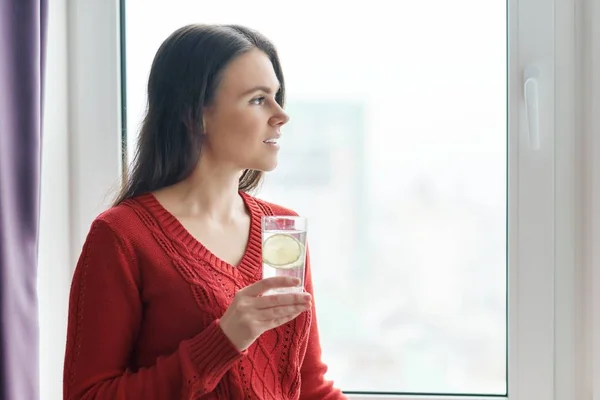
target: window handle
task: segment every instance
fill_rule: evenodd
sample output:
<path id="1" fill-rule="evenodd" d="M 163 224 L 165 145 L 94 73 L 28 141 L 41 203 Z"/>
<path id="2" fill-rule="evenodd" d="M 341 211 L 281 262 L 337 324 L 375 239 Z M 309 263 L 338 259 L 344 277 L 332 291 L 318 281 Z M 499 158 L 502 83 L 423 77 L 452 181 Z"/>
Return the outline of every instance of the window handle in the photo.
<path id="1" fill-rule="evenodd" d="M 526 118 L 529 140 L 530 148 L 534 150 L 540 150 L 539 116 L 539 83 L 538 79 L 539 75 L 539 71 L 534 67 L 527 67 L 524 72 L 524 91 Z"/>

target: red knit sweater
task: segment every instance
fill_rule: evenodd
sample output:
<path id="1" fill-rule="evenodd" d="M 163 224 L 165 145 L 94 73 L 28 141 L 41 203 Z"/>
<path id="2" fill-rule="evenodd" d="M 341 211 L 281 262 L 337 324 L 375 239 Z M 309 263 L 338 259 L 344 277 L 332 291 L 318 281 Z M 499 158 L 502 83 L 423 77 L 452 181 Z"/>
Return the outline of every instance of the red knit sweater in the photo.
<path id="1" fill-rule="evenodd" d="M 247 248 L 239 266 L 234 267 L 219 259 L 189 234 L 172 214 L 163 208 L 153 195 L 146 194 L 127 201 L 101 214 L 92 224 L 73 277 L 70 300 L 67 343 L 64 370 L 64 399 L 146 400 L 197 399 L 273 399 L 278 400 L 293 399 L 336 400 L 346 398 L 323 377 L 327 367 L 321 362 L 321 353 L 314 307 L 287 324 L 266 332 L 244 352 L 238 352 L 219 327 L 218 322 L 237 291 L 261 278 L 261 215 L 294 215 L 292 211 L 240 193 L 251 215 L 251 229 Z M 307 261 L 306 289 L 313 294 L 310 267 Z"/>

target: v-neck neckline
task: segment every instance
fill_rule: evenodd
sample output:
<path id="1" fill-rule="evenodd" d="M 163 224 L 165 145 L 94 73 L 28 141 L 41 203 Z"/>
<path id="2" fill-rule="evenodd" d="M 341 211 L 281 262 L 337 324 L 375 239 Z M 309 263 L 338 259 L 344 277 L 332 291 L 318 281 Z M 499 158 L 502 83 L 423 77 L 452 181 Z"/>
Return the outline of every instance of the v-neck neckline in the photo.
<path id="1" fill-rule="evenodd" d="M 250 214 L 250 221 L 249 236 L 244 253 L 238 265 L 234 266 L 218 257 L 203 244 L 192 235 L 174 215 L 165 208 L 152 193 L 147 193 L 139 196 L 137 200 L 155 217 L 159 224 L 170 237 L 183 243 L 189 250 L 192 254 L 205 261 L 215 268 L 234 276 L 238 276 L 242 274 L 248 277 L 253 277 L 260 276 L 262 263 L 262 258 L 261 254 L 262 250 L 261 221 L 262 213 L 260 208 L 252 196 L 242 191 L 238 192 Z"/>

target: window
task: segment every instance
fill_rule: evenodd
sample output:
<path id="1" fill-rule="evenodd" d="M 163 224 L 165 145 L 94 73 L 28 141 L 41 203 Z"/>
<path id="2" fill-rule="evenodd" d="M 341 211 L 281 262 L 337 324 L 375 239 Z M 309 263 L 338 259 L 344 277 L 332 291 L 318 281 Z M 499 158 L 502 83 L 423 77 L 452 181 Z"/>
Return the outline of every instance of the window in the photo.
<path id="1" fill-rule="evenodd" d="M 506 395 L 507 388 L 507 289 L 507 142 L 507 6 L 505 1 L 364 2 L 348 8 L 343 1 L 281 3 L 272 0 L 257 4 L 240 1 L 207 4 L 184 0 L 152 3 L 128 0 L 125 13 L 127 117 L 127 146 L 130 157 L 136 143 L 136 131 L 146 104 L 144 89 L 152 59 L 161 42 L 174 30 L 188 23 L 237 23 L 256 28 L 272 39 L 278 48 L 286 77 L 290 123 L 284 127 L 279 169 L 269 175 L 258 196 L 293 208 L 310 219 L 309 237 L 324 358 L 330 367 L 329 376 L 346 392 Z M 295 18 L 274 18 L 270 11 L 284 7 L 281 12 Z"/>
<path id="2" fill-rule="evenodd" d="M 574 211 L 565 197 L 573 172 L 566 156 L 572 138 L 565 133 L 572 119 L 575 28 L 574 5 L 566 0 L 519 0 L 480 2 L 472 1 L 420 3 L 396 2 L 394 8 L 383 1 L 351 5 L 331 0 L 315 3 L 262 2 L 259 7 L 241 1 L 224 5 L 183 1 L 146 3 L 121 0 L 123 87 L 128 152 L 133 148 L 145 101 L 144 87 L 152 57 L 161 41 L 178 26 L 193 22 L 241 23 L 257 28 L 273 40 L 279 48 L 288 84 L 288 110 L 293 118 L 284 133 L 279 169 L 269 175 L 260 196 L 294 208 L 310 218 L 309 232 L 325 361 L 330 365 L 330 377 L 357 399 L 378 398 L 382 392 L 403 399 L 463 394 L 472 399 L 499 397 L 520 400 L 559 398 L 566 375 L 561 358 L 570 358 L 564 324 L 554 324 L 568 308 L 555 309 L 555 299 L 565 295 L 561 269 L 571 252 L 567 238 Z M 71 252 L 76 255 L 91 220 L 102 207 L 98 204 L 118 178 L 120 134 L 117 124 L 119 112 L 119 12 L 116 1 L 69 5 L 71 52 L 70 71 L 77 84 L 70 87 L 71 128 L 78 133 L 71 145 L 77 167 L 72 180 Z M 523 72 L 529 65 L 538 68 L 540 147 L 532 146 L 523 98 Z"/>

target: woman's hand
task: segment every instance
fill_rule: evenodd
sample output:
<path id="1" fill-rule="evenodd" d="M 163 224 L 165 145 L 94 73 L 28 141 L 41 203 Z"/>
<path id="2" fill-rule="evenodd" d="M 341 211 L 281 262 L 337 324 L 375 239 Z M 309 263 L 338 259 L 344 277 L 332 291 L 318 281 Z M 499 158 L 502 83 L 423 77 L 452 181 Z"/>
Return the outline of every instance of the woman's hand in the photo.
<path id="1" fill-rule="evenodd" d="M 281 276 L 264 279 L 246 287 L 237 292 L 232 303 L 219 321 L 220 326 L 224 333 L 239 351 L 245 350 L 264 332 L 289 322 L 311 307 L 311 296 L 307 293 L 276 294 L 265 296 L 260 296 L 265 292 L 272 289 L 297 286 L 299 282 L 298 278 L 285 277 Z"/>

